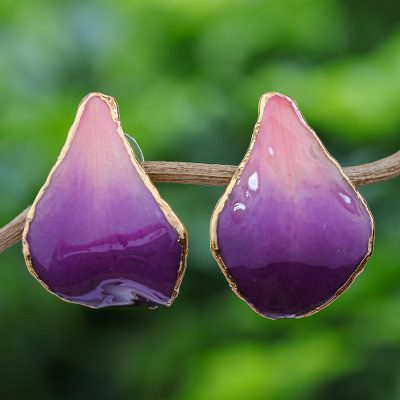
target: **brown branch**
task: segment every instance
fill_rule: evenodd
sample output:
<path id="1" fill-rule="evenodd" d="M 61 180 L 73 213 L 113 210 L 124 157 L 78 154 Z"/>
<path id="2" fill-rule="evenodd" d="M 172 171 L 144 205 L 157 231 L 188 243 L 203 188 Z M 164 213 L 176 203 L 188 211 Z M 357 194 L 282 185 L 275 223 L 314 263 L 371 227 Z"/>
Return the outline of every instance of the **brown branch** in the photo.
<path id="1" fill-rule="evenodd" d="M 22 233 L 25 221 L 29 208 L 28 207 L 0 230 L 0 253 L 9 247 L 21 240 Z"/>
<path id="2" fill-rule="evenodd" d="M 190 184 L 212 186 L 226 186 L 229 182 L 237 166 L 227 165 L 174 162 L 143 162 L 142 164 L 149 175 L 153 182 L 165 182 L 181 184 Z M 344 168 L 345 172 L 355 186 L 360 186 L 387 180 L 400 175 L 400 150 L 392 155 L 374 162 L 357 166 Z"/>
<path id="3" fill-rule="evenodd" d="M 143 166 L 154 183 L 165 182 L 180 184 L 189 184 L 213 186 L 224 186 L 228 184 L 236 168 L 235 166 L 228 165 L 208 164 L 177 162 L 142 162 Z M 360 186 L 383 181 L 393 178 L 400 175 L 400 151 L 399 151 L 390 156 L 374 162 L 357 166 L 344 168 L 345 172 L 355 186 Z M 0 253 L 20 240 L 25 220 L 29 207 L 28 207 L 4 227 L 0 229 Z"/>

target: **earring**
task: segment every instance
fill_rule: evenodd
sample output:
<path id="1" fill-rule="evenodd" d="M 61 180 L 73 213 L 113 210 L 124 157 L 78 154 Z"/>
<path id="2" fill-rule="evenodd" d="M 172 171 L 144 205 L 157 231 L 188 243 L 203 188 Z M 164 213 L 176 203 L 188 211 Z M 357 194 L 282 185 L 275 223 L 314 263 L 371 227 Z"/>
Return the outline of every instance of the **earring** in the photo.
<path id="1" fill-rule="evenodd" d="M 29 211 L 23 233 L 23 251 L 29 272 L 49 291 L 64 300 L 94 308 L 129 305 L 153 307 L 170 305 L 177 295 L 184 274 L 187 252 L 187 232 L 167 203 L 163 200 L 136 158 L 121 128 L 117 104 L 114 98 L 98 93 L 91 93 L 83 99 L 60 155 Z"/>
<path id="2" fill-rule="evenodd" d="M 374 222 L 367 204 L 306 122 L 292 99 L 276 93 L 262 95 L 259 105 L 259 115 L 247 153 L 237 169 L 225 192 L 217 204 L 212 216 L 210 230 L 212 253 L 234 292 L 255 311 L 265 317 L 273 319 L 309 316 L 327 306 L 345 291 L 362 270 L 372 252 L 374 239 Z"/>

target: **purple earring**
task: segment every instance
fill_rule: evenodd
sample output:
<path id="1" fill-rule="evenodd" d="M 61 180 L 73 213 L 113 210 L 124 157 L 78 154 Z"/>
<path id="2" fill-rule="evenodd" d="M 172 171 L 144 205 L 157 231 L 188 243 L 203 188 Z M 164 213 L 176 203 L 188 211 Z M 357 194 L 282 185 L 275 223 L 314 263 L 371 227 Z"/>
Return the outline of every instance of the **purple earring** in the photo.
<path id="1" fill-rule="evenodd" d="M 373 250 L 374 234 L 374 222 L 367 204 L 303 118 L 296 104 L 291 98 L 275 93 L 262 95 L 259 105 L 259 115 L 247 153 L 213 212 L 210 229 L 212 253 L 234 292 L 255 311 L 265 317 L 273 319 L 282 318 L 304 317 L 312 314 L 327 306 L 345 291 L 362 270 Z"/>
<path id="2" fill-rule="evenodd" d="M 166 202 L 162 198 L 137 160 L 121 128 L 117 104 L 114 98 L 98 93 L 92 93 L 83 99 L 60 155 L 29 211 L 23 234 L 23 251 L 29 271 L 48 290 L 64 300 L 95 308 L 111 306 L 138 305 L 153 307 L 170 305 L 177 295 L 184 274 L 187 252 L 187 232 Z"/>

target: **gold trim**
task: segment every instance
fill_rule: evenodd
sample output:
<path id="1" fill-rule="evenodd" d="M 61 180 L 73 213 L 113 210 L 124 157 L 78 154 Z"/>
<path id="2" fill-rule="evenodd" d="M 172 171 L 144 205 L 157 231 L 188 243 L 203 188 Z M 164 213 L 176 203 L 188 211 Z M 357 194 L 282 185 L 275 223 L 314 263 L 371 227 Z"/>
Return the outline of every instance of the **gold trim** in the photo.
<path id="1" fill-rule="evenodd" d="M 301 318 L 309 316 L 316 313 L 329 305 L 348 289 L 357 276 L 362 272 L 366 263 L 373 252 L 375 233 L 374 220 L 371 212 L 366 202 L 347 176 L 336 159 L 332 157 L 317 135 L 304 119 L 295 101 L 290 97 L 274 92 L 264 94 L 260 99 L 258 110 L 258 118 L 254 128 L 251 140 L 248 148 L 243 159 L 236 170 L 222 197 L 218 201 L 211 217 L 210 226 L 210 249 L 218 265 L 228 282 L 231 288 L 238 297 L 249 305 L 251 309 L 263 317 L 270 319 L 276 319 L 262 314 L 254 305 L 244 298 L 229 272 L 220 254 L 217 235 L 217 227 L 219 215 L 223 209 L 227 200 L 249 159 L 256 140 L 258 135 L 265 107 L 269 99 L 274 96 L 279 96 L 288 100 L 292 105 L 298 116 L 304 125 L 311 133 L 321 146 L 327 157 L 338 169 L 344 178 L 353 189 L 358 197 L 364 205 L 367 211 L 371 221 L 371 234 L 369 238 L 367 253 L 356 269 L 342 287 L 340 287 L 333 297 L 320 306 L 309 312 L 304 314 L 296 315 L 295 318 Z"/>
<path id="2" fill-rule="evenodd" d="M 188 235 L 184 226 L 172 210 L 170 206 L 161 197 L 157 189 L 153 184 L 134 154 L 133 150 L 125 136 L 121 126 L 118 106 L 116 100 L 112 97 L 101 93 L 95 92 L 89 94 L 83 98 L 79 105 L 75 119 L 70 129 L 65 143 L 55 164 L 51 170 L 44 184 L 39 191 L 27 215 L 22 235 L 22 247 L 23 253 L 28 270 L 41 284 L 41 285 L 51 293 L 66 302 L 83 305 L 92 308 L 98 308 L 96 307 L 74 302 L 64 298 L 53 292 L 38 276 L 33 267 L 27 237 L 31 223 L 34 219 L 36 206 L 50 184 L 52 176 L 63 161 L 70 147 L 87 103 L 93 97 L 99 97 L 109 106 L 112 118 L 117 126 L 117 132 L 123 143 L 130 157 L 131 162 L 139 174 L 144 184 L 150 191 L 163 212 L 168 221 L 178 234 L 179 238 L 178 241 L 182 249 L 179 269 L 177 278 L 173 293 L 166 306 L 170 306 L 179 293 L 179 289 L 186 269 L 186 261 L 188 250 Z"/>

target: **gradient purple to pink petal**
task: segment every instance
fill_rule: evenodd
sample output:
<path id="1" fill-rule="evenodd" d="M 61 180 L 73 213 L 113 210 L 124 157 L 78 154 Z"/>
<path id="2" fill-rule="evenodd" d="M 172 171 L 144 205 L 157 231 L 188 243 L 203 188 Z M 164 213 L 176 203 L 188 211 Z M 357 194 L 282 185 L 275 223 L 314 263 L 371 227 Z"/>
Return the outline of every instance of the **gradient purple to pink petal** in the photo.
<path id="1" fill-rule="evenodd" d="M 179 241 L 179 234 L 170 223 L 152 193 L 146 186 L 132 162 L 126 147 L 117 131 L 117 124 L 111 114 L 110 106 L 102 96 L 92 94 L 87 101 L 69 149 L 52 176 L 45 192 L 36 205 L 35 213 L 27 235 L 32 266 L 39 279 L 55 294 L 66 300 L 94 307 L 125 305 L 141 305 L 150 306 L 167 305 L 172 298 L 179 273 L 183 249 Z"/>
<path id="2" fill-rule="evenodd" d="M 216 240 L 219 254 L 240 295 L 264 316 L 275 318 L 303 316 L 317 310 L 332 300 L 340 289 L 353 277 L 366 256 L 370 253 L 373 234 L 373 223 L 366 205 L 335 164 L 329 157 L 317 138 L 306 124 L 291 99 L 275 93 L 267 101 L 264 108 L 258 134 L 246 165 L 229 195 L 217 219 Z"/>

